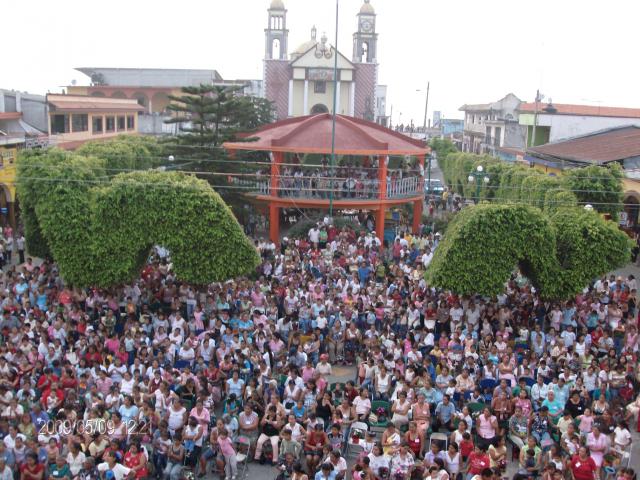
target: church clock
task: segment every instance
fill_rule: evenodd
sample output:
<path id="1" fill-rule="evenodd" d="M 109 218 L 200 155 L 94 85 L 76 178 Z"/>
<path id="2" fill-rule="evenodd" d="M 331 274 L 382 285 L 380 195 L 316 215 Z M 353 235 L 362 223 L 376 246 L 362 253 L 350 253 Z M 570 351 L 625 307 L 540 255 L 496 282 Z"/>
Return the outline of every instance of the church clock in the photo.
<path id="1" fill-rule="evenodd" d="M 373 23 L 368 19 L 362 19 L 360 24 L 362 32 L 369 33 L 373 30 Z"/>

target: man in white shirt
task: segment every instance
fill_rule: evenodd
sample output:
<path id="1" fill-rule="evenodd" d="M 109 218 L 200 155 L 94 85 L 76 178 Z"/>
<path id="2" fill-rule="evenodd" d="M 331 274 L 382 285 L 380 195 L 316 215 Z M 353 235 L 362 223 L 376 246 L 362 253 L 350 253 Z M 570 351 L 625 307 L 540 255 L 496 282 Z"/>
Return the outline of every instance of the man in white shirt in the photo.
<path id="1" fill-rule="evenodd" d="M 433 256 L 433 254 L 430 248 L 426 248 L 425 252 L 422 256 L 421 260 L 422 264 L 425 268 L 431 263 Z"/>
<path id="2" fill-rule="evenodd" d="M 549 389 L 548 385 L 544 384 L 543 377 L 538 376 L 537 383 L 532 386 L 531 391 L 531 396 L 534 407 L 539 407 L 542 402 L 546 399 Z"/>
<path id="3" fill-rule="evenodd" d="M 312 244 L 317 245 L 319 242 L 319 236 L 320 232 L 316 225 L 309 230 L 308 234 L 309 240 Z"/>
<path id="4" fill-rule="evenodd" d="M 460 326 L 461 322 L 464 312 L 462 308 L 458 302 L 456 305 L 450 308 L 449 314 L 450 314 L 452 324 L 450 330 L 455 331 L 459 325 Z"/>
<path id="5" fill-rule="evenodd" d="M 479 323 L 480 315 L 480 310 L 476 306 L 475 302 L 471 302 L 468 308 L 465 313 L 467 326 L 470 332 L 476 331 L 478 327 Z"/>

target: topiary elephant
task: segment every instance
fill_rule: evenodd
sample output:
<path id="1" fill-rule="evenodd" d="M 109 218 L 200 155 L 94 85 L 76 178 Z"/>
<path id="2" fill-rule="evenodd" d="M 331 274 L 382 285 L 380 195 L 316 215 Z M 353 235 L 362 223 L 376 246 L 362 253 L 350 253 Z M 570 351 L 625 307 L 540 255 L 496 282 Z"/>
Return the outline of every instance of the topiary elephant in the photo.
<path id="1" fill-rule="evenodd" d="M 625 264 L 629 261 L 632 243 L 626 234 L 618 229 L 614 222 L 604 220 L 599 214 L 576 207 L 560 208 L 548 216 L 536 207 L 518 205 L 480 204 L 462 210 L 448 226 L 445 237 L 440 243 L 426 272 L 426 279 L 429 284 L 463 294 L 495 295 L 504 291 L 504 286 L 516 266 L 527 276 L 543 298 L 552 299 L 562 299 L 569 298 L 583 290 L 593 279 Z"/>
<path id="2" fill-rule="evenodd" d="M 40 249 L 49 252 L 58 264 L 62 276 L 69 285 L 83 287 L 90 286 L 107 287 L 131 281 L 138 276 L 153 245 L 162 245 L 170 251 L 174 270 L 179 279 L 196 284 L 207 284 L 252 272 L 259 263 L 259 255 L 228 207 L 206 181 L 176 172 L 142 171 L 122 174 L 111 177 L 106 175 L 103 160 L 52 150 L 24 155 L 18 160 L 18 194 L 30 213 L 25 219 L 28 249 L 30 239 L 40 237 Z"/>

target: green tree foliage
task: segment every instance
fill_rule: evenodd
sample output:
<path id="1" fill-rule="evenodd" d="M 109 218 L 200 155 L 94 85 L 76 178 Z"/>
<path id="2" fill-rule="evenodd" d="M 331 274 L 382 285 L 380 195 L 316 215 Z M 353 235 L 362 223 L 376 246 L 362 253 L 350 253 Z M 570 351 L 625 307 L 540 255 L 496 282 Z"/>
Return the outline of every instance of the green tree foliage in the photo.
<path id="1" fill-rule="evenodd" d="M 160 244 L 171 250 L 176 275 L 183 280 L 198 284 L 206 284 L 251 272 L 259 262 L 257 252 L 226 205 L 206 182 L 178 172 L 144 171 L 120 174 L 110 178 L 105 173 L 106 160 L 52 149 L 22 153 L 17 164 L 18 193 L 30 212 L 25 222 L 28 252 L 35 254 L 34 248 L 51 255 L 59 265 L 62 276 L 70 285 L 107 287 L 130 281 L 138 275 L 153 245 Z"/>
<path id="2" fill-rule="evenodd" d="M 429 143 L 430 148 L 437 154 L 438 159 L 445 159 L 449 153 L 454 153 L 458 151 L 454 144 L 448 139 L 432 138 Z"/>
<path id="3" fill-rule="evenodd" d="M 176 113 L 167 123 L 180 123 L 180 131 L 177 136 L 170 139 L 167 149 L 175 158 L 177 169 L 183 167 L 196 172 L 216 188 L 226 202 L 236 208 L 245 204 L 241 194 L 230 181 L 234 174 L 252 174 L 258 170 L 259 166 L 254 165 L 256 161 L 269 161 L 265 153 L 242 152 L 231 159 L 222 148 L 223 142 L 238 141 L 251 141 L 250 133 L 265 124 L 274 120 L 274 105 L 266 99 L 238 95 L 239 87 L 204 85 L 193 87 L 183 87 L 181 96 L 169 96 L 172 101 L 168 109 Z"/>
<path id="4" fill-rule="evenodd" d="M 482 204 L 462 210 L 448 226 L 446 235 L 438 247 L 426 273 L 426 279 L 432 285 L 462 294 L 472 294 L 495 295 L 503 291 L 505 282 L 517 266 L 530 279 L 543 298 L 552 299 L 566 299 L 578 293 L 594 278 L 623 265 L 628 261 L 632 245 L 626 234 L 617 229 L 615 223 L 606 221 L 597 213 L 574 207 L 561 209 L 549 217 L 537 208 L 525 205 Z"/>
<path id="5" fill-rule="evenodd" d="M 105 163 L 104 167 L 110 176 L 120 173 L 132 170 L 146 170 L 150 168 L 155 168 L 161 164 L 161 151 L 156 140 L 151 137 L 136 136 L 130 135 L 122 135 L 108 140 L 87 142 L 78 149 L 77 153 L 84 156 L 94 156 L 103 159 Z"/>
<path id="6" fill-rule="evenodd" d="M 568 170 L 565 174 L 565 182 L 568 189 L 574 192 L 579 202 L 592 204 L 595 210 L 599 212 L 611 214 L 614 219 L 617 219 L 618 215 L 622 210 L 623 194 L 622 180 L 624 175 L 621 167 L 614 163 L 606 166 L 593 166 L 577 169 Z"/>
<path id="7" fill-rule="evenodd" d="M 468 181 L 468 175 L 481 165 L 489 179 L 489 184 L 481 183 L 480 200 L 501 203 L 511 203 L 532 205 L 544 209 L 553 208 L 553 202 L 560 202 L 561 206 L 581 204 L 592 204 L 597 212 L 611 214 L 615 219 L 622 209 L 623 189 L 622 181 L 623 173 L 619 165 L 593 166 L 565 170 L 560 176 L 550 176 L 540 171 L 521 164 L 504 162 L 494 157 L 457 152 L 447 154 L 444 159 L 439 159 L 439 164 L 443 172 L 446 183 L 452 187 L 455 192 L 467 198 L 474 198 L 476 194 L 476 183 Z M 555 193 L 547 195 L 551 190 Z"/>

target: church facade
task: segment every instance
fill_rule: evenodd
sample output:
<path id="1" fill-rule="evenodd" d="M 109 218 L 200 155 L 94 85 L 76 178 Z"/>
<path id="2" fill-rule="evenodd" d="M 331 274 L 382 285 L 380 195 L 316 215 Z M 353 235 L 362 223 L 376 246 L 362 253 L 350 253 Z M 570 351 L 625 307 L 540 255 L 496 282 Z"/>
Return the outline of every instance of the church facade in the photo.
<path id="1" fill-rule="evenodd" d="M 357 16 L 357 30 L 353 35 L 353 51 L 351 60 L 329 44 L 325 35 L 318 39 L 316 28 L 312 28 L 310 39 L 289 53 L 287 18 L 287 11 L 282 0 L 272 0 L 268 11 L 268 24 L 265 30 L 265 49 L 263 83 L 265 97 L 274 103 L 278 120 L 317 113 L 333 113 L 334 80 L 337 88 L 336 101 L 336 113 L 386 124 L 384 107 L 387 99 L 379 97 L 387 89 L 377 85 L 377 52 L 376 13 L 369 0 L 365 0 Z M 334 76 L 334 63 L 337 54 L 337 80 Z"/>

